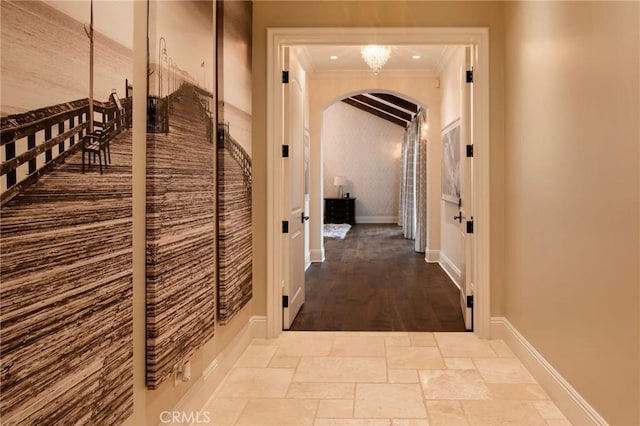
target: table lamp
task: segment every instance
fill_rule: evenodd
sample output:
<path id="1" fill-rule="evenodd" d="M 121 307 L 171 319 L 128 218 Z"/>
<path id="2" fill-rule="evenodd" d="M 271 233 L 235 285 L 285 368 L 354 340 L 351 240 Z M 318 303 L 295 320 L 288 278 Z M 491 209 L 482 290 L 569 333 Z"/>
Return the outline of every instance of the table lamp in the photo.
<path id="1" fill-rule="evenodd" d="M 334 179 L 334 185 L 339 187 L 338 193 L 338 197 L 336 198 L 342 198 L 344 197 L 343 186 L 346 185 L 346 177 L 344 176 L 335 176 Z"/>

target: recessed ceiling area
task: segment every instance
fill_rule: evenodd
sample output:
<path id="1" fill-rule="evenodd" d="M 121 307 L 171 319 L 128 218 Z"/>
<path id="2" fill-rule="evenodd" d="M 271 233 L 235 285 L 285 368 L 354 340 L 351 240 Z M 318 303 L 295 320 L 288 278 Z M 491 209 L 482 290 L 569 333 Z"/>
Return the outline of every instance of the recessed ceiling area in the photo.
<path id="1" fill-rule="evenodd" d="M 368 67 L 361 57 L 360 45 L 306 45 L 295 47 L 296 52 L 306 64 L 310 72 L 343 71 L 369 71 Z M 392 45 L 391 50 L 391 56 L 380 72 L 380 74 L 391 71 L 424 71 L 433 76 L 439 74 L 442 62 L 451 46 L 443 45 Z"/>

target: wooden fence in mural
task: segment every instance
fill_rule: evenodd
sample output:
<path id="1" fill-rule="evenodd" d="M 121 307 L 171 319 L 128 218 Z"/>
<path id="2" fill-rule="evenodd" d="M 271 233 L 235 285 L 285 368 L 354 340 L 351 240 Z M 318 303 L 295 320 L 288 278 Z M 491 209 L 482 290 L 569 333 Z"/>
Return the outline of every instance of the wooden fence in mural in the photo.
<path id="1" fill-rule="evenodd" d="M 168 377 L 199 348 L 213 336 L 215 324 L 215 179 L 214 144 L 210 137 L 211 117 L 202 102 L 202 95 L 192 84 L 184 83 L 171 99 L 172 106 L 168 118 L 169 126 L 166 133 L 147 134 L 147 204 L 146 227 L 147 239 L 146 268 L 147 288 L 146 292 L 147 368 L 146 382 L 150 388 L 155 388 Z"/>
<path id="2" fill-rule="evenodd" d="M 37 110 L 21 117 L 25 121 L 3 119 L 2 147 L 17 154 L 3 163 L 3 173 L 12 173 L 26 166 L 29 173 L 26 179 L 14 182 L 3 195 L 1 237 L 0 327 L 1 373 L 0 415 L 3 425 L 34 424 L 120 424 L 131 415 L 133 407 L 132 344 L 132 147 L 131 130 L 124 130 L 110 141 L 111 162 L 102 175 L 96 166 L 82 174 L 80 139 L 86 132 L 88 108 L 86 99 L 57 106 L 61 110 L 40 118 Z M 103 119 L 95 124 L 104 126 L 112 120 L 114 106 L 99 103 L 94 111 Z M 24 143 L 26 149 L 21 152 L 15 147 Z M 129 111 L 130 100 L 124 104 Z"/>
<path id="3" fill-rule="evenodd" d="M 230 136 L 227 125 L 219 125 L 217 151 L 218 167 L 218 316 L 222 324 L 228 323 L 237 312 L 241 310 L 252 297 L 252 244 L 251 189 L 252 179 L 251 160 L 246 151 Z"/>
<path id="4" fill-rule="evenodd" d="M 0 174 L 3 178 L 2 192 L 0 199 L 3 205 L 23 189 L 36 182 L 41 176 L 50 171 L 58 164 L 63 163 L 67 157 L 76 152 L 81 146 L 81 142 L 89 127 L 89 99 L 82 99 L 5 117 L 0 120 L 0 146 L 4 155 L 0 167 Z M 94 128 L 105 129 L 118 123 L 119 108 L 112 94 L 112 101 L 104 103 L 94 100 Z M 131 97 L 122 100 L 121 106 L 124 110 L 122 126 L 129 129 L 131 122 Z"/>

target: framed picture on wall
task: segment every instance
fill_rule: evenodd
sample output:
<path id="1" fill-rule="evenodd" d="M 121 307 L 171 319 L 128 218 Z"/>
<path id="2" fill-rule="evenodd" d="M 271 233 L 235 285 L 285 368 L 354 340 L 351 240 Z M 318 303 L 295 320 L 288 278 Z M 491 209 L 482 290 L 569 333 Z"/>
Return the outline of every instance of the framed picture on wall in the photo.
<path id="1" fill-rule="evenodd" d="M 442 174 L 441 182 L 442 188 L 442 199 L 449 202 L 458 203 L 460 198 L 460 119 L 456 119 L 451 123 L 444 127 L 442 131 L 442 168 L 441 166 Z"/>

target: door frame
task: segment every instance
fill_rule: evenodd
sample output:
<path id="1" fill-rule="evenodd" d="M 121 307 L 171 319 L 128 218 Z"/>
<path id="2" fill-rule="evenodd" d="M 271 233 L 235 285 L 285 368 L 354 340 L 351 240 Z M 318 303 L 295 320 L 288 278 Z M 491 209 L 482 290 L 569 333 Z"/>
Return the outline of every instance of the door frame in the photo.
<path id="1" fill-rule="evenodd" d="M 380 44 L 400 45 L 405 44 L 471 44 L 475 47 L 473 99 L 474 180 L 474 225 L 475 236 L 473 245 L 475 281 L 474 313 L 475 333 L 482 338 L 490 337 L 490 167 L 489 102 L 489 30 L 485 27 L 455 27 L 335 28 L 267 28 L 267 133 L 266 137 L 267 149 L 267 275 L 266 290 L 267 336 L 276 338 L 282 331 L 282 289 L 284 261 L 283 236 L 281 232 L 282 206 L 286 197 L 281 146 L 283 139 L 283 100 L 280 77 L 283 47 L 288 46 L 316 44 L 370 44 L 372 40 Z"/>

